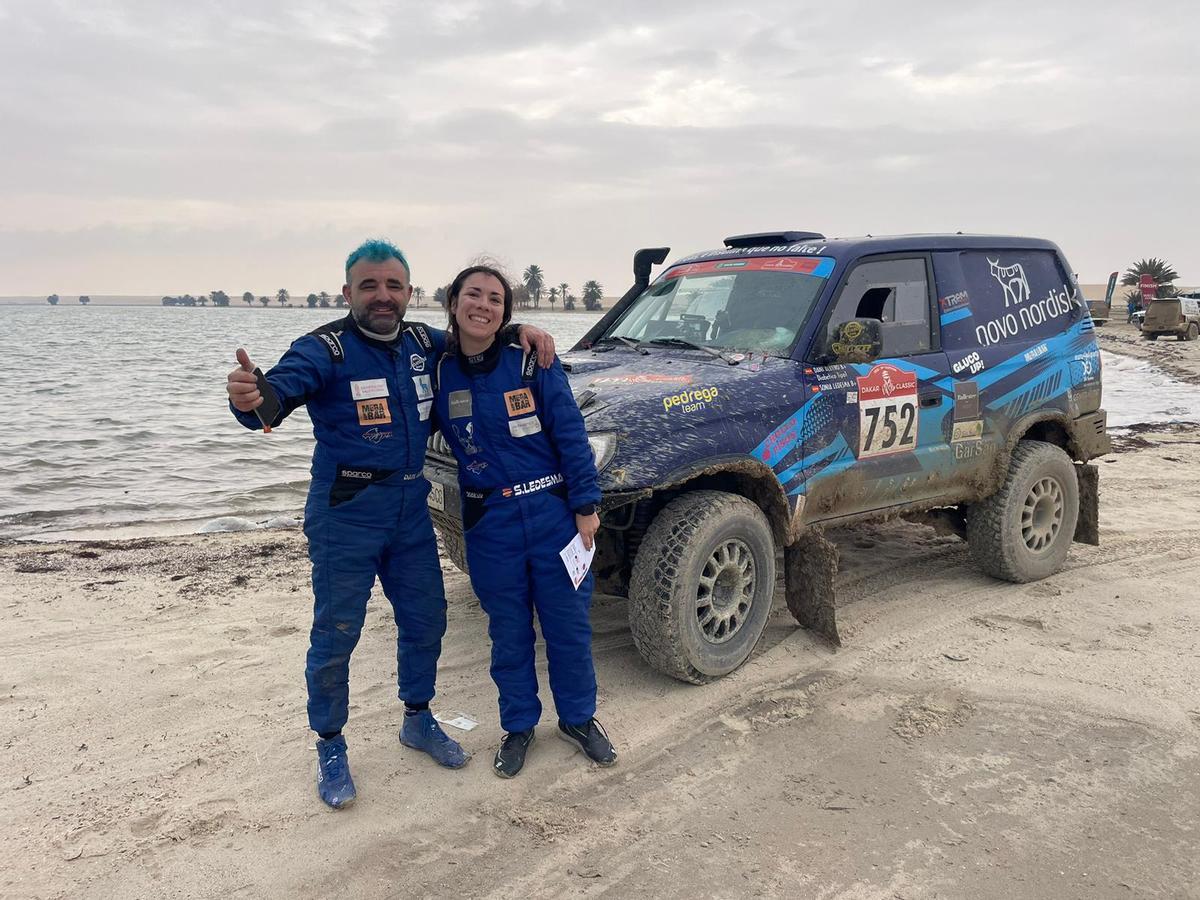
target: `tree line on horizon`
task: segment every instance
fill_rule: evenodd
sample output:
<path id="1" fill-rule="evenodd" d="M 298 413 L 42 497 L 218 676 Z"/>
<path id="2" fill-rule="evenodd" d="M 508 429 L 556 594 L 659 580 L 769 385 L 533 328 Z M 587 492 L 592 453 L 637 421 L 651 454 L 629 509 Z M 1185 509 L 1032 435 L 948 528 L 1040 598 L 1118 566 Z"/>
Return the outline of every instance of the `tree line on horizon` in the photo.
<path id="1" fill-rule="evenodd" d="M 560 300 L 564 311 L 574 310 L 580 299 L 587 311 L 602 310 L 603 288 L 597 280 L 589 280 L 584 283 L 579 297 L 571 293 L 567 281 L 547 287 L 545 274 L 539 265 L 531 264 L 525 270 L 519 283 L 513 285 L 514 305 L 519 308 L 540 308 L 540 301 L 544 295 L 553 309 Z M 220 289 L 206 293 L 165 296 L 161 297 L 161 305 L 191 307 L 200 306 L 229 307 L 232 301 L 229 295 Z M 249 291 L 242 293 L 241 301 L 250 308 L 256 303 L 265 308 L 274 302 L 280 307 L 301 308 L 300 304 L 293 304 L 288 289 L 280 288 L 273 297 L 255 295 Z M 309 308 L 345 308 L 347 304 L 340 292 L 333 294 L 323 291 L 308 294 L 304 304 Z M 447 303 L 448 285 L 435 289 L 433 300 L 444 309 Z M 414 285 L 412 294 L 416 307 L 420 307 L 426 294 L 424 288 Z M 57 293 L 46 297 L 49 305 L 58 305 L 60 299 Z M 90 303 L 90 297 L 81 294 L 78 302 L 83 305 Z"/>

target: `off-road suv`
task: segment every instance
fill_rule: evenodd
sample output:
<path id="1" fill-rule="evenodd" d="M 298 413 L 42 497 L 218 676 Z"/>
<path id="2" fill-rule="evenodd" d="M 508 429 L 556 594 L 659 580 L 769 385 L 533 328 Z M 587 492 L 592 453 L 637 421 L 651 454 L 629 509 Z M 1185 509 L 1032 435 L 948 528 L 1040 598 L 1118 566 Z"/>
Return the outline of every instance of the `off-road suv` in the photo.
<path id="1" fill-rule="evenodd" d="M 1200 337 L 1200 292 L 1182 294 L 1169 298 L 1157 298 L 1151 301 L 1146 309 L 1141 325 L 1142 336 L 1152 342 L 1162 335 L 1173 335 L 1180 341 L 1190 341 Z"/>
<path id="2" fill-rule="evenodd" d="M 1101 400 L 1100 359 L 1090 318 L 1063 254 L 1053 242 L 1028 238 L 949 235 L 826 239 L 815 233 L 785 232 L 731 237 L 723 248 L 681 258 L 650 284 L 651 267 L 664 261 L 668 250 L 641 250 L 635 256 L 635 285 L 563 359 L 591 435 L 604 495 L 595 569 L 600 590 L 627 595 L 633 638 L 649 664 L 684 681 L 704 682 L 731 672 L 748 657 L 765 628 L 776 583 L 777 554 L 782 551 L 787 604 L 800 623 L 838 641 L 832 587 L 838 553 L 821 532 L 831 526 L 900 515 L 949 526 L 967 539 L 974 560 L 990 575 L 1017 583 L 1046 577 L 1062 568 L 1072 540 L 1097 543 L 1097 470 L 1085 462 L 1109 449 Z M 456 564 L 465 567 L 454 461 L 435 435 L 427 462 L 433 517 Z"/>

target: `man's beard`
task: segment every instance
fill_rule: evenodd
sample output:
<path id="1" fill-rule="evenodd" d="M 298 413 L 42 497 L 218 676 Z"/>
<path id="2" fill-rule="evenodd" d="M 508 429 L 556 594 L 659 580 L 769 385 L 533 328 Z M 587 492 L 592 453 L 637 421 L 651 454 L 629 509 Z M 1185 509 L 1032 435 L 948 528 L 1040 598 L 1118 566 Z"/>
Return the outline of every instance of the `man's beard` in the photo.
<path id="1" fill-rule="evenodd" d="M 395 330 L 401 322 L 403 317 L 403 310 L 398 306 L 391 306 L 387 311 L 367 309 L 360 311 L 352 310 L 353 317 L 360 327 L 371 332 L 381 334 L 387 334 Z M 372 318 L 380 320 L 373 323 Z"/>

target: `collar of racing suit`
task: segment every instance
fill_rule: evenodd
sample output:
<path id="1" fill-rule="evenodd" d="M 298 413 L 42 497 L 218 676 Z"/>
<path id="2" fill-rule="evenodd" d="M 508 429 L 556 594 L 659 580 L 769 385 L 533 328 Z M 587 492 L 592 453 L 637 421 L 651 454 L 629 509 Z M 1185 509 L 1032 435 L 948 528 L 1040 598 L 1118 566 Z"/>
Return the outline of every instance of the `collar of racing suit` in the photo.
<path id="1" fill-rule="evenodd" d="M 456 345 L 455 349 L 456 355 L 463 372 L 469 376 L 489 374 L 495 369 L 498 364 L 503 344 L 498 338 L 493 340 L 492 344 L 479 354 L 468 355 L 463 352 L 461 346 Z"/>

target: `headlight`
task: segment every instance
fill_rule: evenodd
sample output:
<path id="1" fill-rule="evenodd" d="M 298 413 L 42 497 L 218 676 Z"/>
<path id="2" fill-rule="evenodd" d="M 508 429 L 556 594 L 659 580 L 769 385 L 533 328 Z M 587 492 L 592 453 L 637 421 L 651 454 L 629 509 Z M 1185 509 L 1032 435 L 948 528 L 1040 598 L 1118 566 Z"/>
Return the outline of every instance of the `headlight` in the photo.
<path id="1" fill-rule="evenodd" d="M 597 471 L 602 471 L 611 460 L 615 453 L 617 442 L 616 434 L 612 432 L 602 432 L 598 433 L 589 433 L 588 441 L 594 455 Z"/>

